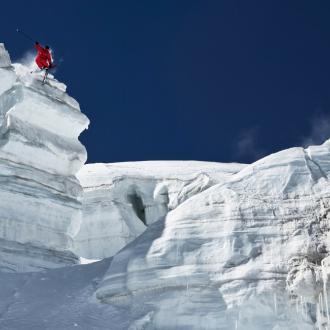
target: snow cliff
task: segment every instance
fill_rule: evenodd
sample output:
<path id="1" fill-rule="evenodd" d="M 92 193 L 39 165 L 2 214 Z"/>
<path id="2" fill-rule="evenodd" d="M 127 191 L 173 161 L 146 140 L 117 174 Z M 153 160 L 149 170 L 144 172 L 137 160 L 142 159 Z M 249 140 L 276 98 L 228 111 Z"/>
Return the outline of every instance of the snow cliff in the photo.
<path id="1" fill-rule="evenodd" d="M 329 251 L 330 187 L 329 183 L 330 167 L 330 141 L 320 146 L 312 146 L 307 149 L 293 148 L 271 155 L 244 168 L 224 182 L 216 185 L 188 199 L 168 215 L 165 220 L 156 221 L 138 238 L 115 256 L 96 294 L 100 301 L 124 308 L 129 308 L 132 318 L 131 329 L 310 329 L 328 329 L 330 325 L 329 318 L 329 296 L 327 288 L 329 279 Z"/>
<path id="2" fill-rule="evenodd" d="M 148 226 L 159 220 L 163 220 L 169 211 L 174 209 L 185 200 L 217 183 L 225 181 L 233 174 L 245 167 L 245 165 L 237 164 L 225 164 L 201 162 L 157 161 L 133 162 L 110 164 L 89 164 L 84 166 L 77 175 L 84 189 L 83 200 L 83 220 L 79 231 L 74 239 L 75 251 L 80 256 L 91 259 L 100 259 L 112 256 L 122 248 L 146 230 Z"/>
<path id="3" fill-rule="evenodd" d="M 70 252 L 73 237 L 81 221 L 81 203 L 79 199 L 82 189 L 75 175 L 86 160 L 87 156 L 85 148 L 78 140 L 79 133 L 88 127 L 89 122 L 86 116 L 81 113 L 77 102 L 65 93 L 65 86 L 50 77 L 49 83 L 41 85 L 42 75 L 32 75 L 27 68 L 18 64 L 12 65 L 3 44 L 0 44 L 0 206 L 0 269 L 12 271 L 24 271 L 55 267 L 78 262 L 77 256 Z"/>

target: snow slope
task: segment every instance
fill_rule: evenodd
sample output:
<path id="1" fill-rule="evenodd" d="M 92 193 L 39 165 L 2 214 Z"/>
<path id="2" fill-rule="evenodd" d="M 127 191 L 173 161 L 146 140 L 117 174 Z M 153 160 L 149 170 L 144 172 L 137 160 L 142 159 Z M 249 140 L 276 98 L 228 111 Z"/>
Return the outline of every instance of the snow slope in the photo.
<path id="1" fill-rule="evenodd" d="M 96 286 L 109 264 L 110 260 L 84 266 L 74 266 L 33 273 L 0 273 L 0 281 L 1 285 L 0 296 L 0 329 L 5 330 L 56 330 L 83 329 L 87 330 L 102 329 L 115 329 L 112 324 L 119 324 L 121 329 L 125 329 L 127 322 L 125 319 L 118 319 L 118 315 L 123 316 L 117 308 L 110 305 L 96 303 L 92 297 Z"/>
<path id="2" fill-rule="evenodd" d="M 79 200 L 82 189 L 75 175 L 86 160 L 87 156 L 85 148 L 78 140 L 79 133 L 88 127 L 89 122 L 86 116 L 81 113 L 77 102 L 65 93 L 65 86 L 50 77 L 49 84 L 41 85 L 42 74 L 32 75 L 29 69 L 19 64 L 12 65 L 2 43 L 0 45 L 0 224 L 0 269 L 10 271 L 28 271 L 61 266 L 78 262 L 78 257 L 70 251 L 73 237 L 81 221 L 81 204 Z"/>
<path id="3" fill-rule="evenodd" d="M 84 190 L 83 201 L 83 220 L 79 231 L 74 238 L 75 252 L 82 257 L 93 259 L 101 259 L 113 255 L 143 232 L 151 224 L 165 217 L 170 210 L 174 209 L 185 200 L 217 183 L 226 181 L 233 174 L 245 167 L 245 165 L 237 164 L 227 164 L 200 162 L 157 161 L 133 162 L 110 164 L 87 164 L 77 173 Z"/>

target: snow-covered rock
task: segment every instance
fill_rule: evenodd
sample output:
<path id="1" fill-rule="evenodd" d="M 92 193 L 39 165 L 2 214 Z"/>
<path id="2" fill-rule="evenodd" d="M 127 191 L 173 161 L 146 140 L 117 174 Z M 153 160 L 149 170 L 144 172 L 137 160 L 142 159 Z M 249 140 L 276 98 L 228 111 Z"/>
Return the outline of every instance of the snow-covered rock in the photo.
<path id="1" fill-rule="evenodd" d="M 328 329 L 330 325 L 328 297 L 329 264 L 330 190 L 329 180 L 330 172 L 330 141 L 322 145 L 306 148 L 292 148 L 269 156 L 246 167 L 226 180 L 188 199 L 168 214 L 165 220 L 156 221 L 139 237 L 115 256 L 97 292 L 97 297 L 100 301 L 130 309 L 132 320 L 130 325 L 133 330 L 144 320 L 143 329 L 316 329 Z"/>
<path id="2" fill-rule="evenodd" d="M 99 259 L 112 256 L 142 233 L 149 225 L 164 218 L 170 210 L 174 209 L 185 200 L 217 183 L 224 182 L 230 178 L 232 174 L 236 173 L 246 166 L 241 164 L 226 164 L 205 162 L 181 161 L 148 161 L 144 162 L 133 162 L 109 164 L 86 164 L 77 175 L 84 189 L 83 204 L 83 219 L 80 230 L 74 240 L 76 254 L 86 258 Z"/>
<path id="3" fill-rule="evenodd" d="M 80 184 L 75 175 L 87 159 L 86 149 L 78 140 L 79 133 L 88 127 L 89 121 L 80 111 L 78 103 L 65 93 L 63 85 L 50 77 L 49 83 L 41 85 L 42 75 L 32 75 L 27 68 L 19 64 L 11 66 L 8 54 L 0 43 L 0 237 L 0 269 L 11 271 L 34 270 L 59 266 L 78 262 L 78 257 L 71 252 L 72 238 L 79 228 L 81 220 L 81 203 L 79 199 L 82 192 Z"/>

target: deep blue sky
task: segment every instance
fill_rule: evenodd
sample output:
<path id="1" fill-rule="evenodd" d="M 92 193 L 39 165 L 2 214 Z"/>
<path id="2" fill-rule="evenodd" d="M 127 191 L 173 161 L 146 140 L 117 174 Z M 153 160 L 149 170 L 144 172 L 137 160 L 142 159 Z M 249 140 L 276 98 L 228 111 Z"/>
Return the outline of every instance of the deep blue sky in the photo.
<path id="1" fill-rule="evenodd" d="M 41 42 L 52 46 L 56 57 L 65 59 L 56 74 L 57 78 L 68 85 L 68 92 L 79 101 L 82 110 L 91 120 L 90 128 L 80 138 L 87 148 L 89 156 L 88 162 L 111 162 L 135 160 L 174 159 L 251 162 L 262 155 L 285 148 L 302 144 L 309 136 L 318 141 L 330 134 L 328 116 L 330 105 L 330 2 L 305 0 L 239 0 L 209 1 L 205 0 L 127 1 L 60 1 L 55 2 L 35 1 L 6 2 L 1 5 L 0 41 L 4 42 L 13 59 L 18 59 L 33 46 L 16 33 L 16 27 L 23 29 Z"/>

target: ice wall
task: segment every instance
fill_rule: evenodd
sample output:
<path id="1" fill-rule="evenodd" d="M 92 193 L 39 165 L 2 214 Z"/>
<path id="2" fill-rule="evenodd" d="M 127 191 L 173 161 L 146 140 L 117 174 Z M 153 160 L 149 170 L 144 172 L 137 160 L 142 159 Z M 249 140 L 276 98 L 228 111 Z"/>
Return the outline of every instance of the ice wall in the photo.
<path id="1" fill-rule="evenodd" d="M 169 211 L 174 209 L 187 199 L 217 183 L 225 181 L 246 166 L 241 164 L 225 164 L 206 162 L 153 161 L 133 162 L 109 164 L 86 164 L 77 175 L 84 189 L 83 202 L 83 221 L 80 229 L 74 239 L 76 253 L 83 257 L 93 259 L 101 259 L 113 255 L 146 230 L 148 226 L 157 221 L 164 219 Z"/>
<path id="2" fill-rule="evenodd" d="M 330 187 L 329 183 L 330 167 L 330 142 L 307 148 L 293 148 L 274 154 L 246 167 L 226 181 L 216 185 L 188 199 L 171 212 L 164 221 L 155 222 L 139 237 L 115 256 L 96 294 L 99 300 L 130 311 L 131 329 L 142 327 L 146 329 L 301 329 L 329 329 L 329 271 Z"/>
<path id="3" fill-rule="evenodd" d="M 41 84 L 42 74 L 30 74 L 29 69 L 19 64 L 12 65 L 3 44 L 0 44 L 0 269 L 10 271 L 28 271 L 56 267 L 77 262 L 77 256 L 70 251 L 72 247 L 72 238 L 80 226 L 81 218 L 81 204 L 79 200 L 82 190 L 75 175 L 86 160 L 86 150 L 78 140 L 79 133 L 88 127 L 89 121 L 80 111 L 78 103 L 65 92 L 65 85 L 57 82 L 51 75 L 46 85 Z"/>

